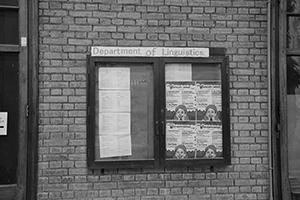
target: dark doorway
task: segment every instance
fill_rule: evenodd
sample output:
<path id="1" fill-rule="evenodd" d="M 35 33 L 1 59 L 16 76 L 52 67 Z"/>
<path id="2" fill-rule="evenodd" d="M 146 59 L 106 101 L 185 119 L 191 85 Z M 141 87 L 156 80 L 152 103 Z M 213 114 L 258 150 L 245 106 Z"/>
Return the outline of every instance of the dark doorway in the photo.
<path id="1" fill-rule="evenodd" d="M 18 146 L 19 109 L 19 73 L 18 54 L 6 53 L 0 53 L 0 113 L 7 113 L 7 133 L 0 136 L 0 172 L 0 184 L 16 184 L 16 177 L 18 158 Z"/>

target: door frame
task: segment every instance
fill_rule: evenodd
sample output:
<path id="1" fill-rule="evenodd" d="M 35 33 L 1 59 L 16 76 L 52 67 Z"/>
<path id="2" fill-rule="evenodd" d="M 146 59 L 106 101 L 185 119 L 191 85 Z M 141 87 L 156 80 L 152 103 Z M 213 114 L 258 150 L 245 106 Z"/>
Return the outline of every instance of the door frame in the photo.
<path id="1" fill-rule="evenodd" d="M 286 54 L 287 56 L 286 47 L 286 39 L 287 27 L 285 26 L 287 18 L 286 15 L 286 1 L 282 1 L 279 5 L 279 24 L 282 25 L 278 27 L 279 33 L 279 40 L 278 38 L 279 46 L 279 50 L 278 48 L 279 56 L 278 62 L 279 84 L 279 108 L 280 116 L 279 120 L 280 130 L 280 157 L 281 179 L 281 198 L 287 200 L 291 200 L 291 190 L 289 186 L 288 173 L 288 145 L 287 122 L 287 115 L 286 106 L 287 98 L 286 100 L 287 88 L 287 81 L 286 74 L 287 76 L 286 67 Z"/>
<path id="2" fill-rule="evenodd" d="M 23 0 L 19 0 L 19 6 L 7 6 L 8 9 L 19 9 L 19 44 L 13 45 L 0 45 L 0 52 L 13 53 L 19 53 L 19 88 L 20 93 L 19 110 L 19 144 L 16 179 L 16 184 L 6 185 L 0 185 L 0 199 L 26 200 L 27 199 L 33 200 L 37 199 L 38 162 L 38 1 Z"/>
<path id="3" fill-rule="evenodd" d="M 38 76 L 39 60 L 38 51 L 39 53 L 39 39 L 38 41 L 39 34 L 38 23 L 39 25 L 38 8 L 38 1 L 32 1 L 28 0 L 27 5 L 28 3 L 28 45 L 28 81 L 28 105 L 29 109 L 28 116 L 28 122 L 27 157 L 27 184 L 26 195 L 25 199 L 36 200 L 37 198 L 38 172 L 38 113 L 39 97 L 38 86 L 39 80 Z"/>
<path id="4" fill-rule="evenodd" d="M 269 88 L 271 91 L 271 116 L 269 116 L 271 119 L 271 126 L 270 124 L 271 130 L 271 149 L 270 149 L 272 157 L 269 161 L 273 163 L 271 163 L 272 168 L 269 170 L 272 170 L 272 181 L 269 185 L 272 187 L 272 191 L 273 199 L 277 200 L 281 200 L 282 194 L 281 190 L 282 186 L 281 181 L 281 165 L 280 132 L 280 112 L 279 105 L 280 99 L 279 101 L 280 96 L 279 89 L 280 85 L 279 80 L 280 76 L 279 75 L 279 18 L 279 1 L 273 0 L 271 2 L 271 10 L 269 11 L 271 16 L 271 22 L 269 22 L 271 27 L 270 33 L 271 35 L 269 36 L 271 41 L 270 44 L 271 51 L 270 54 L 270 73 L 271 79 L 270 77 L 271 82 L 270 84 L 271 88 Z"/>
<path id="5" fill-rule="evenodd" d="M 280 177 L 279 177 L 280 191 L 281 192 L 280 199 L 287 200 L 294 199 L 293 189 L 290 179 L 289 181 L 288 150 L 288 140 L 287 103 L 287 56 L 300 56 L 300 49 L 289 49 L 287 46 L 287 32 L 288 34 L 287 25 L 287 21 L 289 17 L 294 16 L 300 17 L 300 13 L 291 13 L 287 12 L 287 1 L 275 1 L 278 5 L 278 9 L 277 13 L 278 17 L 277 32 L 278 32 L 277 39 L 278 43 L 277 54 L 277 58 L 276 63 L 279 63 L 276 65 L 279 83 L 277 92 L 278 96 L 278 113 L 279 117 L 277 119 L 278 124 L 279 139 L 278 152 L 279 156 L 278 163 Z"/>
<path id="6" fill-rule="evenodd" d="M 280 190 L 281 194 L 279 199 L 288 200 L 292 200 L 292 194 L 290 185 L 288 177 L 288 143 L 287 120 L 287 71 L 286 67 L 287 65 L 286 56 L 288 55 L 287 50 L 287 29 L 286 25 L 287 19 L 287 15 L 286 11 L 287 3 L 286 1 L 280 1 L 278 4 L 278 23 L 282 26 L 277 26 L 278 34 L 278 56 L 277 63 L 278 81 L 279 83 L 277 92 L 278 94 L 278 100 L 279 116 L 277 120 L 278 124 L 277 123 L 279 135 L 279 159 L 278 157 L 279 162 L 277 166 L 280 168 L 279 175 L 280 173 Z"/>
<path id="7" fill-rule="evenodd" d="M 0 53 L 14 53 L 18 54 L 19 82 L 19 97 L 18 101 L 19 109 L 18 107 L 19 114 L 18 125 L 18 149 L 17 162 L 16 179 L 16 183 L 12 184 L 0 185 L 0 191 L 1 195 L 0 199 L 25 199 L 26 193 L 26 186 L 27 164 L 27 134 L 28 130 L 26 109 L 28 104 L 28 64 L 27 60 L 28 52 L 27 47 L 26 40 L 28 32 L 27 31 L 27 27 L 28 18 L 23 16 L 27 16 L 27 1 L 19 1 L 19 4 L 16 6 L 1 6 L 1 9 L 8 10 L 18 11 L 18 30 L 19 44 L 0 44 Z M 21 37 L 23 41 L 21 46 Z"/>

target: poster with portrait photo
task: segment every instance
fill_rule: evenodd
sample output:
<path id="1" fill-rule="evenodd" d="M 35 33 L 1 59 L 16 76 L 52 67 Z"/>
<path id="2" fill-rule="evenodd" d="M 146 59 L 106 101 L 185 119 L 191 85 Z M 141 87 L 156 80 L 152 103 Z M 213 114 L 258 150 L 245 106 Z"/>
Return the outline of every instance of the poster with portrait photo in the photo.
<path id="1" fill-rule="evenodd" d="M 211 158 L 218 157 L 222 156 L 222 124 L 219 122 L 204 122 L 202 123 L 197 123 L 196 128 L 196 139 L 197 157 L 203 158 Z M 207 151 L 209 151 L 212 153 L 207 157 L 205 156 Z"/>
<path id="2" fill-rule="evenodd" d="M 221 100 L 222 100 L 221 95 L 221 82 L 217 82 L 213 81 L 215 82 L 197 82 L 196 85 L 196 106 L 197 120 L 204 121 L 210 121 L 217 122 L 221 121 L 221 115 L 222 111 Z"/>
<path id="3" fill-rule="evenodd" d="M 195 120 L 195 113 L 196 97 L 195 82 L 167 82 L 166 85 L 166 119 L 168 120 L 185 121 L 191 120 Z"/>
<path id="4" fill-rule="evenodd" d="M 194 123 L 188 122 L 170 122 L 166 124 L 166 157 L 169 158 L 173 158 L 175 154 L 178 147 L 183 147 L 186 154 L 186 158 L 190 158 L 194 157 L 195 153 L 196 145 L 196 127 Z"/>

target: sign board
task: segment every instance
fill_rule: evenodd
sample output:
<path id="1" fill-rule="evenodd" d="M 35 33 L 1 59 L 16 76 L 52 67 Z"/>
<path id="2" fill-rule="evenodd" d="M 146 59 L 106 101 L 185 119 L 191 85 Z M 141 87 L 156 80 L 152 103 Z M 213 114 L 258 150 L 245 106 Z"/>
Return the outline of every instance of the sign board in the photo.
<path id="1" fill-rule="evenodd" d="M 209 57 L 209 48 L 181 48 L 175 47 L 177 48 L 167 47 L 118 47 L 98 46 L 94 46 L 96 47 L 91 47 L 91 56 L 93 57 L 97 56 L 108 57 Z"/>
<path id="2" fill-rule="evenodd" d="M 7 121 L 8 113 L 6 112 L 0 112 L 0 135 L 7 135 Z"/>

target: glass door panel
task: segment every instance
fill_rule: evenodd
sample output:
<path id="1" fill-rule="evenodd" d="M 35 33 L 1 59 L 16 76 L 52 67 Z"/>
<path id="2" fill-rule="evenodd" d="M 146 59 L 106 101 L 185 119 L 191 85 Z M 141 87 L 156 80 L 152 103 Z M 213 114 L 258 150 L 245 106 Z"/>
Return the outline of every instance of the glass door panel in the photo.
<path id="1" fill-rule="evenodd" d="M 19 4 L 18 0 L 1 0 L 0 5 L 0 46 L 2 46 L 2 52 L 0 52 L 0 112 L 2 119 L 2 123 L 0 127 L 0 145 L 0 185 L 6 185 L 17 184 L 17 176 L 19 141 L 19 119 L 20 115 L 19 104 L 20 100 L 19 81 L 19 52 L 9 53 L 10 49 L 5 49 L 9 46 L 13 46 L 18 47 L 19 41 Z M 7 115 L 6 122 L 3 123 L 3 115 Z"/>
<path id="2" fill-rule="evenodd" d="M 0 44 L 18 44 L 19 40 L 18 39 L 19 35 L 18 31 L 19 29 L 18 14 L 18 10 L 9 10 L 11 9 L 6 10 L 0 9 Z"/>
<path id="3" fill-rule="evenodd" d="M 288 56 L 287 59 L 287 114 L 288 136 L 288 158 L 289 174 L 290 178 L 295 177 L 295 176 L 300 177 L 300 159 L 299 155 L 300 149 L 300 95 L 300 56 Z"/>
<path id="4" fill-rule="evenodd" d="M 299 13 L 300 11 L 300 2 L 297 0 L 287 0 L 287 12 L 292 13 Z"/>
<path id="5" fill-rule="evenodd" d="M 0 141 L 0 184 L 11 184 L 16 183 L 17 160 L 18 156 L 18 137 L 19 105 L 19 78 L 18 55 L 17 53 L 14 54 L 0 53 L 0 114 L 7 113 L 8 117 L 7 122 L 7 130 L 5 135 L 1 130 Z"/>
<path id="6" fill-rule="evenodd" d="M 18 6 L 18 0 L 1 0 L 0 5 L 1 6 Z"/>
<path id="7" fill-rule="evenodd" d="M 221 158 L 223 155 L 222 136 L 222 110 L 221 65 L 213 63 L 168 63 L 165 65 L 166 95 L 166 159 L 208 159 Z"/>
<path id="8" fill-rule="evenodd" d="M 22 0 L 0 0 L 0 86 L 0 114 L 8 116 L 6 121 L 7 129 L 4 134 L 0 131 L 0 192 L 1 196 L 0 199 L 5 199 L 9 200 L 14 199 L 18 200 L 26 198 L 27 182 L 27 150 L 26 145 L 28 137 L 27 132 L 27 118 L 26 108 L 28 104 L 28 81 L 28 66 L 27 62 L 28 50 L 25 45 L 20 49 L 19 38 L 22 37 L 27 40 L 27 32 L 28 28 L 27 17 L 27 8 L 31 8 L 32 1 Z M 19 83 L 21 79 L 23 83 Z"/>
<path id="9" fill-rule="evenodd" d="M 95 156 L 98 161 L 134 160 L 145 159 L 154 159 L 154 128 L 153 130 L 154 102 L 153 65 L 142 63 L 127 63 L 117 64 L 112 63 L 108 64 L 100 64 L 96 70 L 96 85 L 95 89 L 96 99 L 96 118 L 95 122 L 96 126 L 95 143 Z"/>

